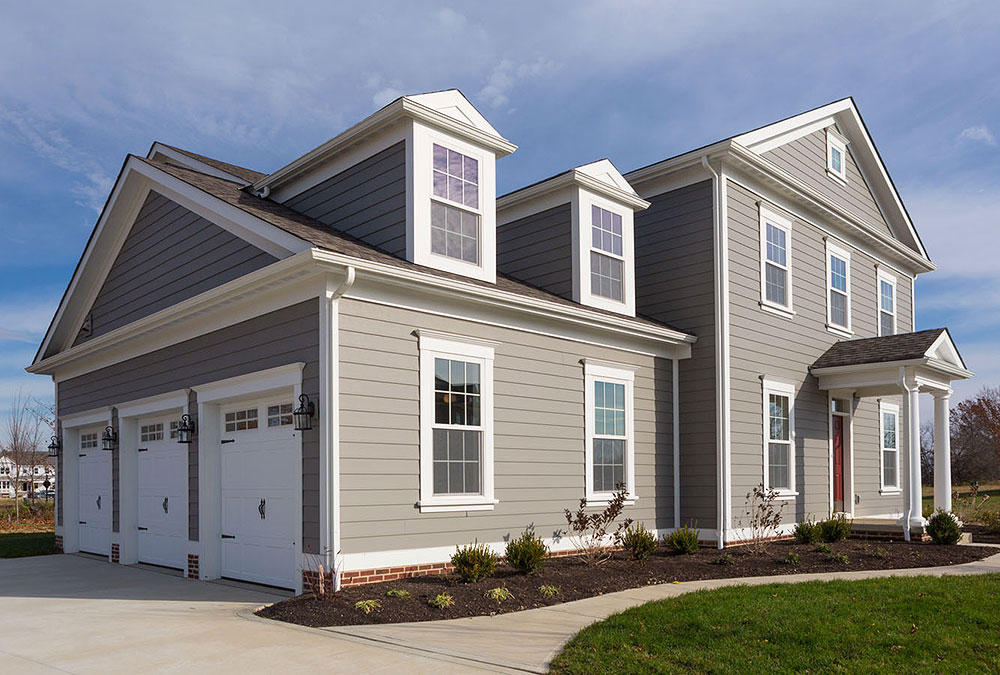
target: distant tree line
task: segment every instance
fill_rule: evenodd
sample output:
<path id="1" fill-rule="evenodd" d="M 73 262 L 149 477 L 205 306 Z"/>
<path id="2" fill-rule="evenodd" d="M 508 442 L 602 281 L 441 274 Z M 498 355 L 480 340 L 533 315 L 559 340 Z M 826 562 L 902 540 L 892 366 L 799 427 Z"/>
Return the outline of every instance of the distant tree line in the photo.
<path id="1" fill-rule="evenodd" d="M 976 482 L 983 483 L 1000 481 L 1000 387 L 986 387 L 974 396 L 957 404 L 950 412 L 951 459 L 952 483 L 956 485 Z M 921 459 L 923 480 L 927 484 L 933 484 L 933 426 L 929 422 L 921 427 Z"/>

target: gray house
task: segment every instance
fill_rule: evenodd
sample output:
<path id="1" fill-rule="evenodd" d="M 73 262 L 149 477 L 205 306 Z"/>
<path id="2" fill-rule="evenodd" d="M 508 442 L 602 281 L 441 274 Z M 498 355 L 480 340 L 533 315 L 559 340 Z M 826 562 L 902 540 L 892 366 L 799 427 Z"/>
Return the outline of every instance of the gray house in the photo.
<path id="1" fill-rule="evenodd" d="M 913 278 L 933 268 L 850 99 L 624 175 L 604 159 L 497 198 L 494 163 L 516 149 L 456 90 L 400 98 L 284 168 L 265 175 L 156 142 L 145 157 L 128 156 L 30 371 L 53 377 L 59 422 L 57 536 L 64 550 L 95 553 L 122 565 L 142 562 L 180 569 L 194 579 L 226 577 L 296 589 L 321 568 L 343 586 L 444 569 L 455 546 L 477 539 L 500 549 L 505 538 L 532 524 L 556 551 L 571 549 L 561 512 L 583 500 L 598 509 L 620 484 L 627 486 L 629 515 L 661 533 L 695 520 L 705 541 L 722 546 L 747 538 L 740 521 L 745 492 L 761 481 L 779 491 L 787 524 L 836 512 L 905 529 L 920 528 L 919 484 L 917 396 L 935 394 L 940 474 L 946 480 L 949 381 L 970 376 L 945 330 L 913 332 Z M 937 502 L 949 507 L 948 481 L 936 491 Z"/>

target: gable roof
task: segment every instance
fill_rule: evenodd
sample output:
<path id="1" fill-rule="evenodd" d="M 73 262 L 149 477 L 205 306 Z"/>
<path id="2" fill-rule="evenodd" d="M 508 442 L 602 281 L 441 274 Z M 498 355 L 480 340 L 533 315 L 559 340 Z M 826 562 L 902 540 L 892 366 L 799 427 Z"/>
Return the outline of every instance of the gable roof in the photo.
<path id="1" fill-rule="evenodd" d="M 967 370 L 964 363 L 946 328 L 937 328 L 895 335 L 842 341 L 833 345 L 818 359 L 811 366 L 812 370 L 874 364 L 880 364 L 927 359 L 935 359 L 947 362 L 963 370 Z"/>
<path id="2" fill-rule="evenodd" d="M 642 210 L 649 207 L 650 203 L 640 197 L 631 185 L 609 159 L 605 158 L 591 163 L 579 166 L 541 180 L 497 197 L 497 209 L 501 210 L 514 204 L 524 202 L 560 189 L 574 183 L 635 209 Z"/>
<path id="3" fill-rule="evenodd" d="M 161 156 L 171 161 L 204 173 L 234 180 L 245 184 L 249 184 L 266 176 L 264 173 L 218 160 L 157 141 L 153 143 L 145 158 L 150 159 L 155 159 Z"/>

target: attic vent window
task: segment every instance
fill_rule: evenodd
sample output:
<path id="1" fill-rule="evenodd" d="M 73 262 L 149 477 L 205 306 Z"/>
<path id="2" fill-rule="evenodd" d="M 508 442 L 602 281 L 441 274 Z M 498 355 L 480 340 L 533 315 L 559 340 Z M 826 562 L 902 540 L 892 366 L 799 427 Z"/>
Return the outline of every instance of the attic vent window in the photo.
<path id="1" fill-rule="evenodd" d="M 835 178 L 843 181 L 847 181 L 846 170 L 846 143 L 839 135 L 829 129 L 827 132 L 827 170 L 828 174 Z"/>
<path id="2" fill-rule="evenodd" d="M 431 210 L 431 252 L 478 266 L 480 254 L 480 225 L 479 164 L 478 160 L 434 143 L 433 148 L 433 186 Z"/>

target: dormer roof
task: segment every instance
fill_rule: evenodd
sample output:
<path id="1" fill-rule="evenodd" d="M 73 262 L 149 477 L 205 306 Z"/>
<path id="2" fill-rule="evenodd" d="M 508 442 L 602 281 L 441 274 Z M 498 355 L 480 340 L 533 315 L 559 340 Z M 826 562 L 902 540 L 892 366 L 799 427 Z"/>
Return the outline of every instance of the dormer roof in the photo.
<path id="1" fill-rule="evenodd" d="M 594 162 L 576 167 L 511 192 L 497 198 L 497 209 L 500 210 L 550 194 L 572 185 L 582 187 L 636 210 L 644 210 L 650 206 L 649 202 L 641 198 L 609 159 L 605 158 Z"/>

